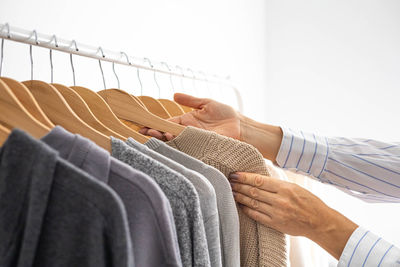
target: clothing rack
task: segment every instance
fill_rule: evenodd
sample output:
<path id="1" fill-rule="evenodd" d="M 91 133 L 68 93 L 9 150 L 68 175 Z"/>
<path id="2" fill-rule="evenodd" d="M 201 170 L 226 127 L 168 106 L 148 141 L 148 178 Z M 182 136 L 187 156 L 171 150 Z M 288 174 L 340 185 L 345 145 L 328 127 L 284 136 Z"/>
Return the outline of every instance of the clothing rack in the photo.
<path id="1" fill-rule="evenodd" d="M 187 79 L 209 83 L 217 84 L 222 87 L 231 88 L 237 99 L 238 107 L 239 111 L 243 112 L 243 105 L 240 93 L 231 81 L 229 76 L 223 77 L 213 74 L 208 74 L 202 71 L 194 71 L 190 68 L 184 68 L 177 65 L 173 66 L 164 62 L 158 62 L 145 58 L 133 57 L 124 52 L 117 52 L 110 50 L 81 43 L 74 40 L 67 40 L 56 36 L 55 34 L 51 35 L 39 33 L 35 30 L 31 31 L 11 26 L 7 23 L 3 24 L 0 23 L 0 37 L 3 43 L 5 39 L 34 46 L 37 46 L 70 54 L 96 59 L 100 61 L 105 61 L 117 64 L 134 67 L 138 69 L 142 69 L 156 73 L 160 73 Z M 2 67 L 2 57 L 0 63 L 0 70 Z M 191 75 L 185 74 L 185 71 L 191 73 Z M 3 50 L 0 55 L 3 56 Z"/>

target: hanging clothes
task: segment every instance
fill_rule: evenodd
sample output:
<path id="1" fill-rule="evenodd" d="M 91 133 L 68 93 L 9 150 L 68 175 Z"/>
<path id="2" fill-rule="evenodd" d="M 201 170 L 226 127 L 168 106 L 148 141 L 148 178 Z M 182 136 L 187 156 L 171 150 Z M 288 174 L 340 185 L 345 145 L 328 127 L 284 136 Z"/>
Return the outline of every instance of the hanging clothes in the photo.
<path id="1" fill-rule="evenodd" d="M 36 266 L 41 267 L 66 266 L 90 266 L 94 267 L 111 266 L 134 266 L 127 217 L 123 203 L 117 194 L 107 186 L 57 156 L 57 152 L 42 142 L 17 129 L 10 134 L 0 151 L 0 266 Z"/>
<path id="2" fill-rule="evenodd" d="M 250 145 L 231 138 L 225 137 L 212 132 L 188 126 L 180 135 L 167 143 L 169 145 L 181 151 L 201 160 L 206 163 L 217 168 L 227 177 L 230 173 L 238 171 L 256 173 L 263 175 L 269 175 L 264 159 L 257 149 Z M 262 267 L 269 266 L 287 266 L 288 258 L 285 235 L 271 228 L 256 222 L 245 215 L 239 208 L 241 248 L 241 266 L 247 267 L 253 267 L 258 266 Z"/>
<path id="3" fill-rule="evenodd" d="M 127 145 L 121 140 L 111 137 L 112 145 L 112 156 L 145 173 L 151 177 L 156 181 L 167 197 L 169 199 L 174 216 L 182 262 L 182 266 L 210 266 L 210 262 L 205 231 L 203 221 L 198 195 L 193 185 L 183 176 L 164 165 L 138 151 Z"/>
<path id="4" fill-rule="evenodd" d="M 232 194 L 232 190 L 228 181 L 222 173 L 215 168 L 191 156 L 169 146 L 163 142 L 155 138 L 152 138 L 144 144 L 151 149 L 177 162 L 183 166 L 201 174 L 210 181 L 216 192 L 218 211 L 220 226 L 221 249 L 222 257 L 222 265 L 228 267 L 240 267 L 240 247 L 239 224 L 239 218 L 234 199 Z"/>
<path id="5" fill-rule="evenodd" d="M 119 195 L 126 209 L 135 260 L 135 266 L 151 267 L 154 266 L 172 266 L 177 267 L 182 266 L 174 221 L 169 201 L 156 183 L 150 177 L 111 157 L 109 153 L 88 139 L 76 134 L 70 133 L 59 126 L 55 126 L 47 135 L 42 138 L 42 141 L 59 152 L 59 156 L 67 160 L 72 164 L 108 185 Z"/>
<path id="6" fill-rule="evenodd" d="M 205 177 L 198 173 L 186 168 L 178 163 L 150 149 L 132 138 L 129 138 L 125 143 L 135 149 L 165 165 L 175 171 L 181 174 L 191 182 L 195 188 L 199 196 L 200 206 L 206 235 L 211 267 L 222 267 L 220 241 L 218 212 L 217 208 L 215 191 L 211 184 Z"/>

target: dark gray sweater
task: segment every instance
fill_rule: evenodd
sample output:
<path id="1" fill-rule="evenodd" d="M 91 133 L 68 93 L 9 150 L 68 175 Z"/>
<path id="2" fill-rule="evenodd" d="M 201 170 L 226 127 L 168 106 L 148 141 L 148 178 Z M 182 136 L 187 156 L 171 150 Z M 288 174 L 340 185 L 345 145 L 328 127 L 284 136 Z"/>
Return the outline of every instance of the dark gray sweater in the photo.
<path id="1" fill-rule="evenodd" d="M 178 236 L 178 240 L 183 266 L 210 266 L 209 256 L 205 232 L 198 195 L 193 185 L 184 177 L 175 171 L 127 145 L 122 141 L 112 137 L 112 155 L 118 159 L 126 163 L 134 168 L 144 172 L 155 180 L 163 191 L 169 200 L 171 205 L 175 221 Z"/>
<path id="2" fill-rule="evenodd" d="M 98 267 L 113 266 L 117 267 L 126 266 L 133 266 L 131 243 L 126 213 L 119 197 L 107 186 L 58 157 L 56 152 L 42 142 L 34 139 L 20 130 L 14 130 L 4 144 L 0 151 L 0 266 L 9 266 L 68 267 L 73 266 Z"/>
<path id="3" fill-rule="evenodd" d="M 135 266 L 146 267 L 163 266 L 174 267 L 178 267 L 182 266 L 177 237 L 172 211 L 168 200 L 155 181 L 145 174 L 116 159 L 111 157 L 109 153 L 88 139 L 78 135 L 70 133 L 58 125 L 48 134 L 41 140 L 59 152 L 60 157 L 66 159 L 77 167 L 109 185 L 121 198 L 124 204 L 127 213 L 133 248 L 135 262 Z"/>

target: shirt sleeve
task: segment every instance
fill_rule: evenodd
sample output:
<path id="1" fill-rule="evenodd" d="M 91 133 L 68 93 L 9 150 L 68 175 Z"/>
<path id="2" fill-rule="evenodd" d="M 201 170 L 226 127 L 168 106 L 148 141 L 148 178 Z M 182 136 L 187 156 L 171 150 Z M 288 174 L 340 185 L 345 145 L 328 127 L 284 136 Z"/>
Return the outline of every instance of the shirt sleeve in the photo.
<path id="1" fill-rule="evenodd" d="M 276 161 L 280 167 L 304 174 L 323 182 L 333 185 L 345 192 L 358 198 L 368 202 L 400 202 L 400 143 L 387 143 L 369 139 L 334 137 L 326 137 L 300 131 L 296 131 L 282 127 L 283 137 Z"/>
<path id="2" fill-rule="evenodd" d="M 338 267 L 353 267 L 363 266 L 367 267 L 392 266 L 400 266 L 400 250 L 398 248 L 372 233 L 360 227 L 353 232 L 346 244 L 338 263 Z"/>

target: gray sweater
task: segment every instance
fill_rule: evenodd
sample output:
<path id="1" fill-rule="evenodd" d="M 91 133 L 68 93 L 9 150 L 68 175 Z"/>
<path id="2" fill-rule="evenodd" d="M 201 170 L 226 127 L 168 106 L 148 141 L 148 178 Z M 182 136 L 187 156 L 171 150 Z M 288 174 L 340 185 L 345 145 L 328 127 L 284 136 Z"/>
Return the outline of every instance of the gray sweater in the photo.
<path id="1" fill-rule="evenodd" d="M 210 182 L 202 175 L 192 170 L 186 168 L 180 164 L 156 152 L 141 144 L 132 138 L 129 138 L 125 143 L 145 154 L 176 171 L 188 179 L 194 186 L 199 196 L 200 203 L 206 235 L 211 266 L 214 267 L 222 267 L 221 256 L 221 252 L 219 230 L 219 223 L 215 191 Z"/>
<path id="2" fill-rule="evenodd" d="M 118 159 L 126 163 L 134 168 L 144 172 L 155 180 L 168 198 L 170 202 L 175 221 L 179 245 L 183 266 L 210 266 L 210 263 L 204 226 L 200 206 L 198 195 L 193 185 L 183 176 L 164 165 L 138 151 L 127 145 L 122 141 L 112 137 L 112 155 Z"/>
<path id="3" fill-rule="evenodd" d="M 118 195 L 105 185 L 57 156 L 57 152 L 38 140 L 34 139 L 20 130 L 14 130 L 4 144 L 0 151 L 0 266 L 17 266 L 60 267 L 81 266 L 88 267 L 133 266 L 132 250 L 127 218 L 123 205 Z"/>
<path id="4" fill-rule="evenodd" d="M 155 138 L 151 138 L 145 145 L 163 155 L 179 163 L 188 168 L 200 173 L 209 180 L 215 189 L 217 200 L 218 211 L 220 224 L 220 231 L 223 267 L 240 267 L 240 247 L 239 224 L 239 218 L 232 192 L 229 182 L 221 172 L 213 167 L 205 163 L 169 146 L 163 142 Z"/>
<path id="5" fill-rule="evenodd" d="M 97 179 L 109 185 L 120 197 L 124 204 L 127 213 L 133 248 L 135 266 L 149 267 L 158 266 L 166 266 L 177 267 L 182 266 L 176 234 L 176 231 L 171 208 L 168 200 L 157 184 L 150 177 L 111 157 L 109 153 L 88 139 L 78 135 L 70 133 L 59 126 L 51 130 L 49 134 L 42 138 L 42 141 L 58 151 L 60 157 L 66 159 L 75 166 L 88 173 Z"/>

